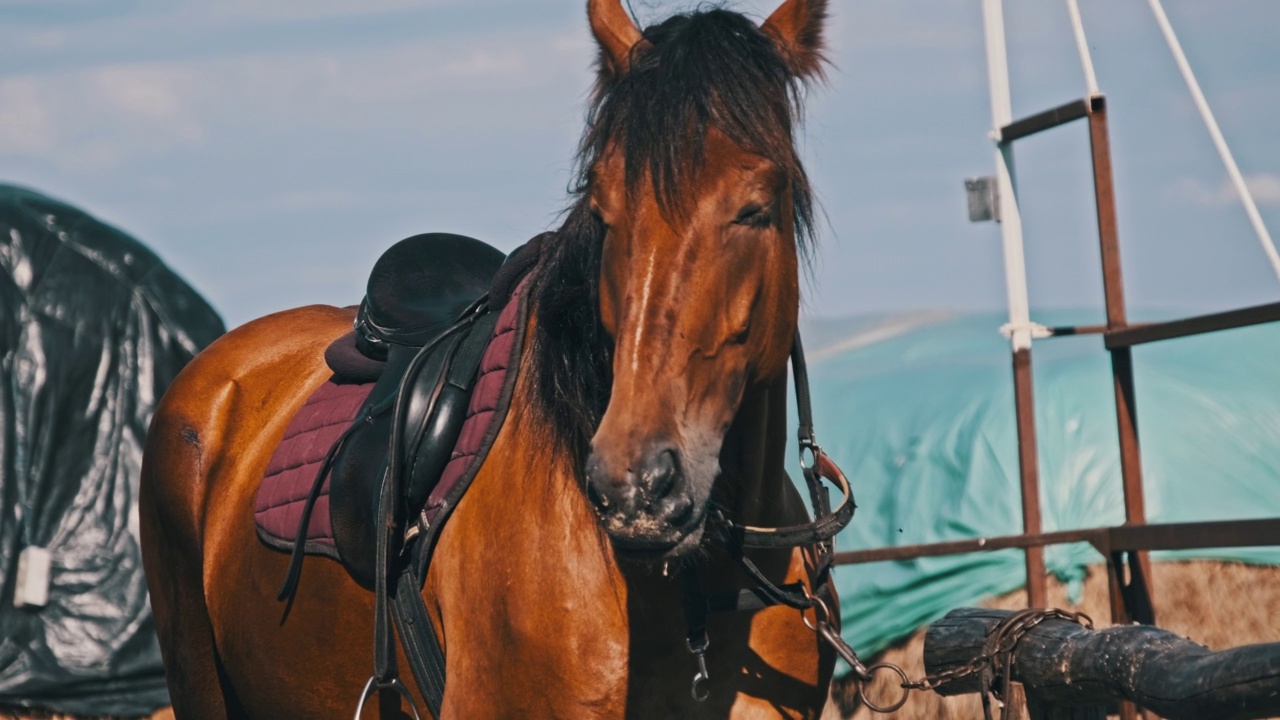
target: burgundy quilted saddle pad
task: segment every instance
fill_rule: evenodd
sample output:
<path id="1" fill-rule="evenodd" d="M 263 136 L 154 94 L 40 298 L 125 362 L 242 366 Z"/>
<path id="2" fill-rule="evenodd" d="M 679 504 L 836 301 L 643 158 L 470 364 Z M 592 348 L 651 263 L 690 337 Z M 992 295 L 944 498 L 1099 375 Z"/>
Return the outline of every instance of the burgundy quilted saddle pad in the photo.
<path id="1" fill-rule="evenodd" d="M 335 378 L 323 384 L 307 400 L 289 424 L 282 441 L 275 450 L 255 498 L 255 519 L 259 538 L 270 547 L 290 552 L 298 541 L 299 527 L 306 499 L 330 449 L 354 420 L 375 383 L 342 384 Z M 521 284 L 500 314 L 480 363 L 479 372 L 459 436 L 450 459 L 428 501 L 427 514 L 465 477 L 473 476 L 504 417 L 499 411 L 504 390 L 510 391 L 507 375 L 513 356 L 525 282 Z M 303 538 L 305 552 L 338 558 L 329 509 L 329 478 L 325 479 Z"/>

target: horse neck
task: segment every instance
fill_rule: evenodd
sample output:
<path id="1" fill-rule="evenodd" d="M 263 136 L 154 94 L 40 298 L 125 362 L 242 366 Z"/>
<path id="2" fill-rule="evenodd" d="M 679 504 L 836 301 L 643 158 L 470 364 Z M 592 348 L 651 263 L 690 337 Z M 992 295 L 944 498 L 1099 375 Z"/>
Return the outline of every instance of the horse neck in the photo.
<path id="1" fill-rule="evenodd" d="M 725 505 L 730 517 L 739 523 L 768 525 L 793 520 L 799 498 L 787 477 L 785 470 L 786 443 L 791 436 L 787 426 L 787 401 L 788 383 L 783 374 L 771 380 L 755 384 L 746 391 L 741 406 L 726 436 L 721 454 L 722 477 L 720 481 L 725 484 Z"/>

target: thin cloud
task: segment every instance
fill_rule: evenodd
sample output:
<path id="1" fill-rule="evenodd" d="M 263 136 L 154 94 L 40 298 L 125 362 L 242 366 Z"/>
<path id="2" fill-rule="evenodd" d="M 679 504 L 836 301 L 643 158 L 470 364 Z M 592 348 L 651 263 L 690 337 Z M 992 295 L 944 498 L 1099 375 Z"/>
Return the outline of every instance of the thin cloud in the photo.
<path id="1" fill-rule="evenodd" d="M 96 171 L 111 170 L 127 157 L 155 155 L 176 146 L 200 145 L 205 136 L 204 127 L 191 112 L 183 95 L 192 78 L 180 69 L 157 67 L 116 67 L 77 72 L 58 78 L 25 76 L 0 79 L 0 158 L 44 158 L 66 168 Z"/>
<path id="2" fill-rule="evenodd" d="M 1179 199 L 1207 207 L 1216 207 L 1236 204 L 1240 201 L 1234 185 L 1228 179 L 1224 179 L 1217 187 L 1210 187 L 1193 178 L 1183 178 L 1175 188 L 1175 194 Z M 1280 175 L 1272 173 L 1257 173 L 1245 177 L 1245 182 L 1256 204 L 1260 206 L 1280 206 Z"/>
<path id="3" fill-rule="evenodd" d="M 515 43 L 503 32 L 482 39 L 454 38 L 449 41 L 334 54 L 326 50 L 285 56 L 255 55 L 231 58 L 122 64 L 0 79 L 0 158 L 39 157 L 61 166 L 102 172 L 115 169 L 130 160 L 156 156 L 177 148 L 195 148 L 222 138 L 243 137 L 246 126 L 259 136 L 293 135 L 300 128 L 316 131 L 351 128 L 411 128 L 425 131 L 462 124 L 499 130 L 537 114 L 539 94 L 554 88 L 585 86 L 591 47 L 575 35 L 549 32 L 541 42 Z M 498 105 L 524 108 L 520 114 L 505 112 Z"/>
<path id="4" fill-rule="evenodd" d="M 41 82 L 32 78 L 0 80 L 0 158 L 6 154 L 34 156 L 49 152 L 54 146 L 54 135 L 49 111 L 43 95 L 45 91 Z"/>

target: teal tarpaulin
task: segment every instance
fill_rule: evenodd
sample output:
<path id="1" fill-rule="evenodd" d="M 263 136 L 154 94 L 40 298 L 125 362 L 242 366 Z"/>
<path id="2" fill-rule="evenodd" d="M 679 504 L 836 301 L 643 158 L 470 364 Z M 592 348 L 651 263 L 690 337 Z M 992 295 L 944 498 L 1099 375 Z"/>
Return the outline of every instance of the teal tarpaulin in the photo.
<path id="1" fill-rule="evenodd" d="M 996 314 L 949 316 L 936 312 L 903 316 L 816 321 L 805 325 L 818 440 L 852 480 L 859 506 L 852 524 L 837 538 L 840 551 L 1021 533 L 1022 527 L 1009 343 L 997 332 L 1004 320 Z M 1149 522 L 1183 522 L 1280 516 L 1280 325 L 1270 325 L 1152 344 L 1133 350 L 1147 513 Z M 1122 524 L 1124 509 L 1109 358 L 1096 335 L 1038 341 L 1033 351 L 1037 433 L 1044 530 L 1051 531 Z M 1015 550 L 841 567 L 836 572 L 846 639 L 862 653 L 875 653 L 956 608 L 1025 586 L 1022 552 Z M 1100 557 L 1088 544 L 1046 548 L 1047 569 L 1061 580 L 1077 584 Z M 1176 556 L 1280 564 L 1280 548 L 1190 550 Z M 1057 312 L 1036 318 L 1048 326 L 1098 321 L 1087 313 Z"/>

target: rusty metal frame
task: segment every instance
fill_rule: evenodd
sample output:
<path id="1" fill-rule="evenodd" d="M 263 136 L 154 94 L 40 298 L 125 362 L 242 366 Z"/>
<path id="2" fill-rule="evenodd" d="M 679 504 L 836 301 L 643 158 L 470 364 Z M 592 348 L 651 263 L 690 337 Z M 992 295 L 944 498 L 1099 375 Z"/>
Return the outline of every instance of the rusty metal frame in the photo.
<path id="1" fill-rule="evenodd" d="M 1034 535 L 1015 535 L 968 539 L 947 542 L 840 552 L 835 554 L 835 563 L 839 565 L 859 564 L 995 551 L 1087 542 L 1106 557 L 1112 554 L 1156 550 L 1177 550 L 1211 548 L 1280 546 L 1280 517 L 1245 520 L 1120 526 L 1051 532 Z"/>
<path id="2" fill-rule="evenodd" d="M 1155 605 L 1151 599 L 1148 550 L 1224 547 L 1280 546 L 1280 518 L 1251 520 L 1147 525 L 1146 520 L 1131 347 L 1140 344 L 1280 320 L 1280 302 L 1161 323 L 1129 323 L 1125 304 L 1105 96 L 1097 94 L 1007 124 L 999 130 L 1002 145 L 1078 120 L 1087 119 L 1091 155 L 1107 324 L 1049 328 L 1049 337 L 1100 334 L 1110 354 L 1125 507 L 1125 526 L 1041 533 L 1031 354 L 1027 349 L 1013 352 L 1013 363 L 1024 534 L 836 553 L 835 563 L 843 565 L 1019 548 L 1027 552 L 1027 590 L 1031 607 L 1044 606 L 1047 592 L 1043 561 L 1043 546 L 1088 541 L 1105 557 L 1108 569 L 1113 623 L 1155 623 Z M 1123 708 L 1125 717 L 1133 717 L 1133 708 Z"/>
<path id="3" fill-rule="evenodd" d="M 1212 332 L 1280 321 L 1280 302 L 1165 322 L 1140 325 L 1131 325 L 1126 328 L 1106 333 L 1105 344 L 1108 349 L 1124 347 Z"/>

